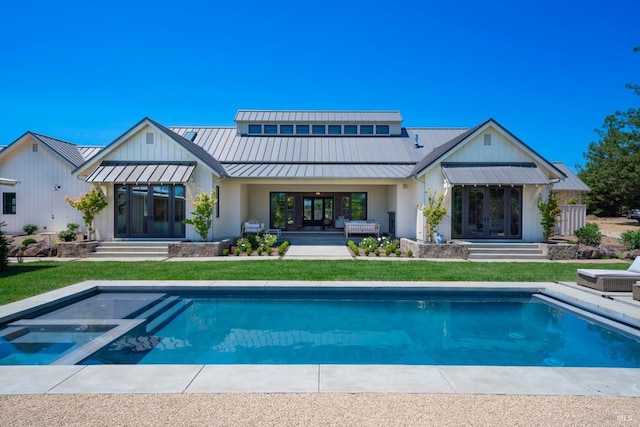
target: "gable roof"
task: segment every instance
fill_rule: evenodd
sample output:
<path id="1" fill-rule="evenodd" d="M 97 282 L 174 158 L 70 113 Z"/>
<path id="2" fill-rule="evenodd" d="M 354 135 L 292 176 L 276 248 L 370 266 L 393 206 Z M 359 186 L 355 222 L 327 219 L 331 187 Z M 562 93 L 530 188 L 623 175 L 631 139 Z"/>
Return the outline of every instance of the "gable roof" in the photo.
<path id="1" fill-rule="evenodd" d="M 514 135 L 492 118 L 489 119 L 470 129 L 438 147 L 417 163 L 411 172 L 411 176 L 417 176 L 430 166 L 440 162 L 451 152 L 457 147 L 462 145 L 474 136 L 480 131 L 491 125 L 507 135 L 511 138 L 533 157 L 545 165 L 549 169 L 555 172 L 557 176 L 564 178 L 565 174 L 550 162 L 545 159 L 534 150 Z"/>
<path id="2" fill-rule="evenodd" d="M 111 152 L 121 144 L 124 143 L 131 134 L 136 132 L 147 124 L 155 128 L 191 153 L 199 160 L 206 165 L 215 173 L 220 176 L 226 175 L 224 168 L 219 162 L 200 147 L 187 139 L 179 135 L 157 122 L 147 117 L 145 117 L 109 144 L 94 158 L 78 166 L 73 172 L 75 174 L 84 169 L 91 163 L 102 160 Z"/>
<path id="3" fill-rule="evenodd" d="M 93 146 L 80 146 L 72 143 L 48 136 L 30 131 L 28 131 L 6 147 L 0 151 L 0 155 L 10 152 L 16 146 L 29 137 L 49 148 L 55 154 L 74 168 L 76 168 L 92 157 L 99 153 L 103 147 Z"/>
<path id="4" fill-rule="evenodd" d="M 591 189 L 575 174 L 562 162 L 552 162 L 552 164 L 563 172 L 567 177 L 557 183 L 553 184 L 553 189 L 561 191 L 582 191 L 587 192 Z"/>

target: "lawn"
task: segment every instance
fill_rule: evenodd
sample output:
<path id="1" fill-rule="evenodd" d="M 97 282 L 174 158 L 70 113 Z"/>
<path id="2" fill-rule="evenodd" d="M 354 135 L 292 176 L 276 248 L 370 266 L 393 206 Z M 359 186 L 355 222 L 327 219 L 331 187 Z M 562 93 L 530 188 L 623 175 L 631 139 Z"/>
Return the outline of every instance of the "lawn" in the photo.
<path id="1" fill-rule="evenodd" d="M 155 261 L 137 262 L 68 262 L 46 261 L 10 265 L 5 271 L 0 272 L 0 305 L 86 280 L 312 280 L 335 281 L 346 280 L 369 281 L 377 280 L 402 281 L 520 281 L 528 282 L 575 281 L 577 268 L 600 268 L 625 269 L 629 266 L 623 263 L 599 264 L 577 263 L 506 263 L 435 262 L 431 261 L 409 262 L 354 260 L 248 260 L 244 261 L 186 262 L 159 262 Z"/>

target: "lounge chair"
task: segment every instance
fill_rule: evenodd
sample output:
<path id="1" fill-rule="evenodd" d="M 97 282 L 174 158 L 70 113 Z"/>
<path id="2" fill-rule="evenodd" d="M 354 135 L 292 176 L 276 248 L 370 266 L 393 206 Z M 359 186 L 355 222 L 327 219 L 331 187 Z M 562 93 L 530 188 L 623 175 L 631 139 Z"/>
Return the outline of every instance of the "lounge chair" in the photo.
<path id="1" fill-rule="evenodd" d="M 636 257 L 631 266 L 626 270 L 587 269 L 577 269 L 577 284 L 604 292 L 632 292 L 632 286 L 638 281 L 640 281 L 640 257 Z"/>

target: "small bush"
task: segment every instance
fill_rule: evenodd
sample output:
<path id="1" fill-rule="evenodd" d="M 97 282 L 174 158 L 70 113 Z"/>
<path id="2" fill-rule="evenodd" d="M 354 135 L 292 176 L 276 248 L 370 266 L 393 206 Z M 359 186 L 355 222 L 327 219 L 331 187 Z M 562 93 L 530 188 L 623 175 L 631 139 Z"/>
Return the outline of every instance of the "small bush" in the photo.
<path id="1" fill-rule="evenodd" d="M 407 252 L 407 256 L 411 258 L 412 256 L 413 258 L 413 254 L 412 250 L 408 250 Z"/>
<path id="2" fill-rule="evenodd" d="M 246 253 L 249 257 L 252 254 L 253 250 L 250 246 L 249 248 L 247 248 Z"/>
<path id="3" fill-rule="evenodd" d="M 619 241 L 627 250 L 631 250 L 640 249 L 640 230 L 625 230 L 621 235 Z"/>
<path id="4" fill-rule="evenodd" d="M 77 235 L 77 231 L 79 227 L 79 225 L 74 223 L 68 223 L 67 225 L 67 229 L 58 233 L 58 237 L 64 241 L 66 242 L 70 242 L 75 240 Z"/>
<path id="5" fill-rule="evenodd" d="M 291 243 L 287 240 L 280 245 L 278 249 L 278 255 L 281 256 L 285 253 L 288 248 L 288 247 L 290 244 Z"/>
<path id="6" fill-rule="evenodd" d="M 376 257 L 380 256 L 380 252 L 379 248 L 376 248 L 374 251 L 374 253 Z"/>
<path id="7" fill-rule="evenodd" d="M 241 238 L 236 241 L 236 245 L 238 249 L 242 252 L 247 252 L 248 249 L 252 248 L 252 246 L 248 238 Z"/>
<path id="8" fill-rule="evenodd" d="M 250 234 L 247 234 L 246 238 L 250 244 L 252 249 L 256 249 L 260 244 L 260 239 L 257 235 L 249 233 Z"/>
<path id="9" fill-rule="evenodd" d="M 256 251 L 258 256 L 261 256 L 263 252 L 263 247 L 261 246 L 260 245 Z"/>
<path id="10" fill-rule="evenodd" d="M 34 243 L 38 243 L 37 242 L 35 239 L 31 238 L 27 238 L 22 241 L 22 246 L 27 246 Z"/>
<path id="11" fill-rule="evenodd" d="M 398 257 L 400 257 L 402 254 L 402 252 L 400 248 L 397 248 L 395 251 L 395 255 Z"/>
<path id="12" fill-rule="evenodd" d="M 23 230 L 27 235 L 31 235 L 35 233 L 39 228 L 37 225 L 32 224 L 28 224 L 24 226 L 23 225 Z"/>
<path id="13" fill-rule="evenodd" d="M 234 255 L 237 256 L 238 256 L 243 252 L 238 248 L 237 247 L 234 251 Z"/>
<path id="14" fill-rule="evenodd" d="M 586 245 L 595 246 L 599 245 L 601 243 L 602 237 L 599 227 L 597 223 L 588 223 L 579 229 L 574 231 L 574 234 L 578 240 L 578 243 Z"/>
<path id="15" fill-rule="evenodd" d="M 229 256 L 230 252 L 231 251 L 227 248 L 228 249 L 224 249 L 222 255 L 225 256 Z"/>
<path id="16" fill-rule="evenodd" d="M 365 253 L 367 250 L 370 252 L 376 249 L 379 245 L 379 243 L 377 239 L 373 237 L 366 237 L 360 242 L 359 247 L 365 249 Z"/>
<path id="17" fill-rule="evenodd" d="M 385 250 L 385 252 L 386 256 L 390 256 L 392 252 L 392 248 L 391 247 L 387 247 Z"/>
<path id="18" fill-rule="evenodd" d="M 357 245 L 351 240 L 350 239 L 347 243 L 347 246 L 350 248 L 354 255 L 359 255 L 359 249 Z"/>

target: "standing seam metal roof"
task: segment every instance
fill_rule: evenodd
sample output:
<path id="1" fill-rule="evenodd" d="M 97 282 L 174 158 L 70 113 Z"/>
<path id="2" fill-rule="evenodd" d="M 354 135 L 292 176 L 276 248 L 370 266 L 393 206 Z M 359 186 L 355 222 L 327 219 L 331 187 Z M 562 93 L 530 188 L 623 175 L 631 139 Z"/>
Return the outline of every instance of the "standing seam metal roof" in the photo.
<path id="1" fill-rule="evenodd" d="M 317 123 L 321 122 L 332 123 L 338 122 L 345 123 L 359 122 L 370 123 L 385 122 L 383 123 L 402 122 L 402 118 L 399 111 L 289 111 L 267 110 L 239 110 L 236 114 L 234 121 L 239 122 L 259 122 L 263 123 L 270 122 L 297 123 Z"/>

